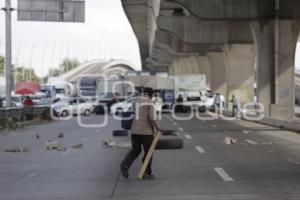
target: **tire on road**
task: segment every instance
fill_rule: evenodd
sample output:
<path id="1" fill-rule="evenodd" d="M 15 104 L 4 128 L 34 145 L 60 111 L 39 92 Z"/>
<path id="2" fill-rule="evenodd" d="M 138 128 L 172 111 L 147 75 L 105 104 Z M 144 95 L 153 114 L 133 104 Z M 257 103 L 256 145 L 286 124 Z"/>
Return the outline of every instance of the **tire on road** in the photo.
<path id="1" fill-rule="evenodd" d="M 94 111 L 96 115 L 104 115 L 105 113 L 105 108 L 104 110 L 103 106 L 98 105 L 97 107 L 96 105 L 95 111 Z"/>
<path id="2" fill-rule="evenodd" d="M 91 115 L 92 111 L 90 109 L 86 109 L 84 112 L 84 116 L 88 117 L 89 116 Z"/>
<path id="3" fill-rule="evenodd" d="M 69 112 L 67 110 L 63 110 L 61 114 L 62 117 L 66 117 L 69 116 Z"/>
<path id="4" fill-rule="evenodd" d="M 183 140 L 181 139 L 175 138 L 177 139 L 159 139 L 155 149 L 161 150 L 164 149 L 182 149 L 184 144 L 183 145 Z"/>
<path id="5" fill-rule="evenodd" d="M 113 130 L 112 135 L 115 137 L 123 137 L 128 136 L 128 131 L 124 130 Z"/>
<path id="6" fill-rule="evenodd" d="M 198 111 L 203 113 L 206 112 L 206 106 L 200 106 L 198 109 Z"/>

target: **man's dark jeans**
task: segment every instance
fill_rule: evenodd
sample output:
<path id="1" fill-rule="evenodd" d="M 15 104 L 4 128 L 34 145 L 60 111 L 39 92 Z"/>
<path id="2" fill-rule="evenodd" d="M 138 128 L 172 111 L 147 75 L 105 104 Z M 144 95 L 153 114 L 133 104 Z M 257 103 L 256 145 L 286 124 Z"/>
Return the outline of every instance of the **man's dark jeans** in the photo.
<path id="1" fill-rule="evenodd" d="M 140 135 L 132 134 L 131 137 L 132 145 L 132 149 L 127 155 L 123 161 L 122 160 L 121 167 L 124 169 L 129 170 L 129 169 L 136 158 L 138 157 L 142 150 L 142 145 L 144 150 L 144 155 L 143 160 L 143 162 L 145 158 L 152 143 L 153 139 L 153 135 Z M 146 174 L 151 175 L 152 173 L 151 164 L 152 166 L 152 156 L 145 172 Z"/>
<path id="2" fill-rule="evenodd" d="M 238 108 L 238 106 L 237 105 L 233 105 L 232 112 L 232 116 L 235 117 L 237 116 Z"/>

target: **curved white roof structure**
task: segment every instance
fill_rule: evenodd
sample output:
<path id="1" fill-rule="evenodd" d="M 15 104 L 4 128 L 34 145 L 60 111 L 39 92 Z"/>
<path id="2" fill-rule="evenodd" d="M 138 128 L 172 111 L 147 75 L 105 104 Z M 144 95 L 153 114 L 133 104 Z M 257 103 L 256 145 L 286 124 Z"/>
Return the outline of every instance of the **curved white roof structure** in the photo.
<path id="1" fill-rule="evenodd" d="M 125 76 L 128 71 L 134 71 L 135 67 L 131 62 L 124 60 L 108 60 L 110 61 L 104 60 L 93 60 L 78 67 L 68 72 L 63 74 L 59 77 L 57 78 L 59 79 L 67 81 L 74 81 L 81 77 L 85 75 L 90 75 L 94 76 L 98 74 L 101 75 L 105 75 L 115 73 Z"/>

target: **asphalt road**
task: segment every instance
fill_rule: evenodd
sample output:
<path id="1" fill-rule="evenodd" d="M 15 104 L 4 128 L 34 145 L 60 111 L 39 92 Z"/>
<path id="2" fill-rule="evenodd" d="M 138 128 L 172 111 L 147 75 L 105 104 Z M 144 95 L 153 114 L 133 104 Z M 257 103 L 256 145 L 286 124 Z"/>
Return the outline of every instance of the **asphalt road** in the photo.
<path id="1" fill-rule="evenodd" d="M 135 163 L 130 171 L 130 179 L 126 180 L 119 176 L 119 164 L 129 148 L 109 148 L 103 144 L 103 140 L 112 138 L 112 130 L 120 128 L 120 123 L 110 118 L 107 126 L 100 128 L 81 128 L 74 117 L 71 121 L 58 121 L 47 124 L 14 131 L 8 135 L 0 137 L 0 200 L 47 200 L 62 199 L 66 200 L 127 199 L 170 199 L 174 200 L 185 199 L 192 200 L 196 199 L 219 200 L 259 200 L 263 199 L 278 200 L 300 200 L 300 136 L 291 132 L 243 121 L 225 121 L 221 120 L 205 121 L 196 120 L 182 121 L 176 121 L 166 114 L 160 124 L 166 129 L 178 130 L 184 141 L 184 149 L 176 150 L 159 150 L 155 152 L 153 170 L 156 176 L 155 180 L 141 181 L 136 178 L 141 163 L 140 159 Z M 45 140 L 58 140 L 68 151 L 46 150 Z M 31 152 L 17 153 L 8 153 L 3 150 L 15 146 L 30 148 Z M 89 124 L 100 124 L 104 117 L 93 116 L 83 120 Z M 231 137 L 238 140 L 236 144 L 228 145 L 223 143 L 224 137 Z M 129 141 L 129 137 L 113 138 L 117 141 Z M 74 149 L 70 147 L 77 144 L 83 144 L 83 148 Z M 56 138 L 60 132 L 64 133 L 64 138 Z M 40 135 L 40 139 L 36 139 L 36 134 Z"/>

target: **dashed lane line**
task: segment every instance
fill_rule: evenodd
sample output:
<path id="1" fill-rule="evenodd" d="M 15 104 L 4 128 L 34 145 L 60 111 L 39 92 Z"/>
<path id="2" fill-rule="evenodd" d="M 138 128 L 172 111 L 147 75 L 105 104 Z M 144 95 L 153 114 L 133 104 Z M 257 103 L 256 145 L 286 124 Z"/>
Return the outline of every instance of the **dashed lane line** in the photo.
<path id="1" fill-rule="evenodd" d="M 226 182 L 234 181 L 234 179 L 227 174 L 229 173 L 226 173 L 224 169 L 219 167 L 215 168 L 214 169 L 219 176 Z"/>
<path id="2" fill-rule="evenodd" d="M 195 146 L 195 147 L 198 152 L 204 154 L 202 153 L 206 153 L 204 149 L 200 146 Z"/>
<path id="3" fill-rule="evenodd" d="M 184 129 L 180 127 L 177 129 L 180 131 L 184 131 Z"/>
<path id="4" fill-rule="evenodd" d="M 81 138 L 82 141 L 85 141 L 89 138 L 86 137 Z"/>
<path id="5" fill-rule="evenodd" d="M 184 138 L 191 140 L 193 138 L 189 135 L 187 134 L 183 135 L 186 137 Z"/>
<path id="6" fill-rule="evenodd" d="M 69 147 L 68 149 L 60 154 L 63 156 L 64 156 L 68 154 L 71 150 Z"/>
<path id="7" fill-rule="evenodd" d="M 288 159 L 286 160 L 296 165 L 300 165 L 300 163 L 298 163 L 298 162 L 291 159 Z"/>
<path id="8" fill-rule="evenodd" d="M 248 143 L 254 145 L 258 145 L 258 143 L 254 141 L 247 139 L 248 140 L 244 140 Z"/>

